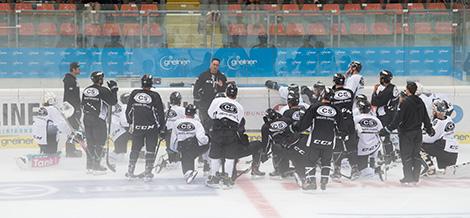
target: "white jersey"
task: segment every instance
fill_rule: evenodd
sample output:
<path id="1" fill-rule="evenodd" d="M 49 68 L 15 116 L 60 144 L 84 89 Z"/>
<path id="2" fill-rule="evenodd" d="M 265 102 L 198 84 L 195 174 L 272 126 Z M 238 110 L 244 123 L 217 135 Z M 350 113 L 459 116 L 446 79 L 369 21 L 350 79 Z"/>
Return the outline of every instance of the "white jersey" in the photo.
<path id="1" fill-rule="evenodd" d="M 167 117 L 166 126 L 167 130 L 169 130 L 173 129 L 174 124 L 177 120 L 185 117 L 185 108 L 181 106 L 175 105 L 171 105 L 170 108 L 165 111 L 166 119 Z"/>
<path id="2" fill-rule="evenodd" d="M 448 116 L 443 120 L 435 118 L 432 122 L 433 126 L 433 127 L 436 133 L 432 137 L 428 135 L 427 134 L 423 135 L 423 143 L 433 143 L 441 139 L 445 140 L 445 146 L 444 150 L 448 152 L 454 153 L 458 153 L 458 143 L 454 136 L 455 132 L 454 133 L 455 125 L 452 119 Z"/>
<path id="3" fill-rule="evenodd" d="M 375 116 L 369 113 L 365 114 L 360 114 L 354 117 L 354 121 L 355 125 L 358 135 L 359 139 L 358 144 L 358 155 L 368 155 L 373 153 L 379 149 L 381 142 L 378 133 L 383 127 L 381 121 Z M 370 133 L 362 133 L 364 132 L 372 132 Z"/>
<path id="4" fill-rule="evenodd" d="M 231 99 L 227 97 L 222 97 L 224 98 L 215 98 L 212 102 L 208 110 L 208 116 L 212 119 L 220 119 L 218 120 L 225 118 L 235 122 L 239 124 L 244 117 L 244 110 L 242 106 L 235 100 Z"/>
<path id="5" fill-rule="evenodd" d="M 287 99 L 289 92 L 288 87 L 284 86 L 283 86 L 281 87 L 280 87 L 278 91 L 279 91 L 279 95 L 281 99 L 282 102 L 286 104 L 287 104 Z M 302 98 L 300 94 L 299 103 L 300 104 L 304 104 L 303 98 Z"/>
<path id="6" fill-rule="evenodd" d="M 125 113 L 127 106 L 128 105 L 119 105 L 117 108 L 116 105 L 114 107 L 113 105 L 112 122 L 110 128 L 110 136 L 113 141 L 116 141 L 118 137 L 125 133 L 128 130 L 124 129 L 130 126 L 129 125 L 127 121 Z"/>
<path id="7" fill-rule="evenodd" d="M 422 100 L 425 105 L 427 113 L 431 120 L 432 120 L 433 116 L 432 113 L 432 109 L 433 101 L 438 98 L 435 94 L 431 93 L 423 93 L 418 96 L 422 99 Z"/>
<path id="8" fill-rule="evenodd" d="M 47 144 L 47 130 L 49 126 L 53 126 L 57 127 L 58 131 L 56 140 L 58 140 L 60 134 L 65 137 L 71 134 L 72 130 L 65 119 L 64 115 L 60 112 L 58 108 L 54 106 L 45 106 L 43 107 L 47 114 L 48 115 L 40 116 L 33 116 L 33 127 L 32 131 L 33 137 L 37 143 L 43 145 Z"/>
<path id="9" fill-rule="evenodd" d="M 362 94 L 364 89 L 364 79 L 362 75 L 358 74 L 353 74 L 347 77 L 346 77 L 344 86 L 352 91 L 353 91 L 354 95 L 355 96 L 359 94 Z"/>
<path id="10" fill-rule="evenodd" d="M 209 138 L 205 134 L 204 128 L 201 123 L 197 120 L 192 118 L 181 118 L 176 121 L 172 130 L 171 135 L 170 150 L 177 152 L 178 150 L 178 143 L 192 137 L 196 137 L 200 146 L 208 144 Z"/>

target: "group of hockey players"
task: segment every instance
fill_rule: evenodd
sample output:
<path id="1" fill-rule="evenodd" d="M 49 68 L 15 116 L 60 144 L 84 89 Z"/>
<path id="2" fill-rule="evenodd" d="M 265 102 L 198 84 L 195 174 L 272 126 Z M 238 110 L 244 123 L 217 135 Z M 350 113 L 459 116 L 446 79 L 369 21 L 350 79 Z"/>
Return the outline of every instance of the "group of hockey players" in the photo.
<path id="1" fill-rule="evenodd" d="M 108 159 L 110 154 L 116 159 L 125 159 L 129 139 L 132 143 L 126 175 L 130 179 L 141 178 L 149 182 L 154 176 L 155 168 L 160 167 L 156 161 L 161 143 L 165 139 L 168 162 L 181 162 L 182 173 L 187 183 L 192 183 L 198 172 L 195 163 L 199 157 L 204 165 L 204 172 L 208 174 L 206 185 L 210 187 L 230 188 L 243 172 L 236 171 L 238 159 L 252 155 L 250 170 L 252 176 L 266 176 L 258 167 L 272 155 L 273 171 L 268 176 L 282 178 L 293 177 L 302 190 L 317 190 L 317 177 L 320 177 L 320 189 L 325 190 L 330 178 L 337 181 L 344 177 L 351 180 L 369 176 L 382 175 L 384 167 L 401 160 L 403 167 L 404 178 L 400 181 L 405 184 L 418 182 L 421 175 L 430 175 L 456 164 L 458 145 L 454 137 L 455 125 L 450 116 L 453 110 L 452 104 L 447 100 L 423 92 L 420 83 L 408 82 L 405 91 L 400 92 L 392 82 L 393 74 L 386 70 L 379 71 L 379 84 L 375 85 L 370 101 L 364 93 L 364 79 L 360 74 L 362 67 L 361 62 L 353 61 L 345 74 L 334 74 L 332 88 L 318 81 L 312 87 L 293 85 L 283 86 L 272 80 L 265 82 L 268 88 L 277 90 L 285 103 L 280 107 L 267 109 L 261 125 L 261 141 L 249 141 L 245 131 L 244 107 L 237 101 L 238 88 L 235 82 L 227 82 L 227 78 L 218 70 L 220 61 L 214 58 L 208 71 L 202 73 L 198 78 L 193 89 L 195 104 L 182 105 L 182 95 L 178 92 L 171 93 L 169 106 L 166 110 L 159 93 L 153 90 L 153 75 L 145 74 L 141 79 L 141 88 L 122 94 L 118 102 L 118 84 L 111 79 L 104 87 L 104 73 L 99 71 L 90 74 L 93 84 L 84 89 L 79 105 L 66 103 L 58 108 L 56 97 L 51 94 L 45 96 L 44 103 L 34 118 L 33 136 L 39 145 L 43 154 L 57 155 L 58 140 L 64 136 L 68 144 L 80 143 L 87 156 L 86 168 L 89 172 L 97 175 L 105 173 L 107 168 L 114 170 Z M 138 158 L 144 156 L 145 165 L 143 173 L 135 173 Z M 114 152 L 109 152 L 108 135 L 114 143 Z M 344 163 L 349 163 L 350 174 L 344 173 Z M 79 120 L 83 110 L 83 126 Z M 106 155 L 107 167 L 102 163 Z M 437 158 L 437 169 L 432 162 Z"/>

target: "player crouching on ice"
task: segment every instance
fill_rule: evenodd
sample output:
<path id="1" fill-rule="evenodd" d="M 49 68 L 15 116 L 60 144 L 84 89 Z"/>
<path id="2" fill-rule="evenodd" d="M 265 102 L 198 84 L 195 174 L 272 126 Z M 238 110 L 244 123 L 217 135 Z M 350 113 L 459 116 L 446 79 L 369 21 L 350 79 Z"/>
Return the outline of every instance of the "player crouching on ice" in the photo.
<path id="1" fill-rule="evenodd" d="M 18 158 L 17 163 L 20 168 L 39 168 L 52 166 L 58 164 L 60 159 L 60 153 L 58 150 L 59 144 L 65 143 L 65 139 L 70 135 L 69 139 L 72 140 L 72 132 L 70 127 L 65 119 L 66 115 L 73 115 L 73 107 L 67 103 L 64 105 L 62 110 L 57 107 L 57 101 L 55 95 L 52 93 L 45 93 L 43 105 L 39 109 L 33 119 L 33 126 L 32 130 L 33 138 L 38 144 L 40 148 L 40 154 L 30 154 Z"/>
<path id="2" fill-rule="evenodd" d="M 185 118 L 181 118 L 175 121 L 172 127 L 171 136 L 171 140 L 169 148 L 173 152 L 178 155 L 178 151 L 181 156 L 181 162 L 183 174 L 188 184 L 192 183 L 194 179 L 198 173 L 194 166 L 196 157 L 197 157 L 207 151 L 209 147 L 209 139 L 206 134 L 202 125 L 198 120 L 194 119 L 196 112 L 196 107 L 192 104 L 188 104 L 185 109 Z"/>

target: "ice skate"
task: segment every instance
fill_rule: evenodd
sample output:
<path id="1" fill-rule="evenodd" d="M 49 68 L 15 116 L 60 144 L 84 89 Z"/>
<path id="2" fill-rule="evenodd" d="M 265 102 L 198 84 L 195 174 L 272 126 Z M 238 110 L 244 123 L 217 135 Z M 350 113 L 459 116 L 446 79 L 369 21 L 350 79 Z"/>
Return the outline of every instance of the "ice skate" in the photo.
<path id="1" fill-rule="evenodd" d="M 198 173 L 198 171 L 196 170 L 190 170 L 186 172 L 184 176 L 186 180 L 186 183 L 189 184 L 193 183 L 193 182 L 196 177 Z"/>

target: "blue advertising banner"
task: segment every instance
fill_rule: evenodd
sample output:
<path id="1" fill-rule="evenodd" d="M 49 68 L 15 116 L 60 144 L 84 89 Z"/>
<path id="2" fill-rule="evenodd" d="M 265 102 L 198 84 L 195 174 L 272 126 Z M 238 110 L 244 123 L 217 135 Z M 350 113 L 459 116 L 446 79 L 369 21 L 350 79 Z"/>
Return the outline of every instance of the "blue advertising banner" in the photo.
<path id="1" fill-rule="evenodd" d="M 94 48 L 87 49 L 55 48 L 0 48 L 0 78 L 20 78 L 61 77 L 68 69 L 69 62 L 80 62 L 82 72 L 87 73 L 97 70 L 104 71 L 107 77 L 126 77 L 139 76 L 143 73 L 151 73 L 158 77 L 195 77 L 207 69 L 211 58 L 215 57 L 221 60 L 221 71 L 231 77 L 279 77 L 302 76 L 327 76 L 337 72 L 344 72 L 351 60 L 357 60 L 363 63 L 363 74 L 375 75 L 382 69 L 388 69 L 396 75 L 418 75 L 422 76 L 435 75 L 453 75 L 452 47 L 424 47 L 394 48 L 377 48 L 285 48 L 223 48 L 219 49 L 199 48 L 188 49 L 184 48 L 150 48 L 146 49 L 124 48 L 106 48 L 102 49 Z"/>

